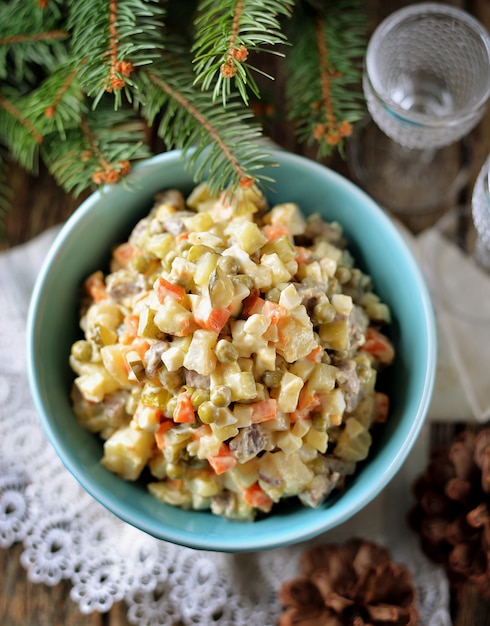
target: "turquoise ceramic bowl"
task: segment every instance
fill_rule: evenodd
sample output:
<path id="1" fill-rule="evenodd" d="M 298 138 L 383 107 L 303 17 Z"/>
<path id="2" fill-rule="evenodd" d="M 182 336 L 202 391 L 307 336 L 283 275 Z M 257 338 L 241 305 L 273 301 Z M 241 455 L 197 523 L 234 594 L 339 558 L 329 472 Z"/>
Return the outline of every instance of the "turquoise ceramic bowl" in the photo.
<path id="1" fill-rule="evenodd" d="M 361 465 L 346 489 L 316 510 L 299 506 L 281 507 L 268 517 L 255 522 L 231 522 L 205 512 L 186 511 L 163 504 L 150 495 L 142 484 L 125 482 L 100 465 L 102 442 L 79 425 L 70 405 L 69 391 L 73 376 L 67 362 L 71 345 L 80 335 L 78 324 L 79 288 L 86 275 L 106 264 L 112 244 L 125 240 L 131 228 L 150 208 L 154 194 L 165 187 L 175 187 L 188 192 L 195 184 L 184 167 L 180 152 L 172 151 L 155 157 L 135 167 L 130 176 L 131 186 L 117 185 L 92 195 L 76 211 L 60 231 L 43 265 L 33 292 L 28 321 L 28 354 L 30 386 L 38 414 L 48 438 L 65 466 L 91 495 L 122 520 L 158 538 L 194 548 L 227 552 L 254 551 L 275 548 L 309 539 L 341 524 L 364 507 L 382 490 L 398 471 L 413 445 L 421 428 L 430 402 L 436 368 L 436 331 L 429 293 L 418 266 L 405 241 L 387 216 L 367 195 L 346 179 L 313 161 L 285 152 L 274 153 L 274 159 L 280 164 L 267 173 L 276 180 L 270 202 L 297 201 L 305 213 L 321 212 L 326 219 L 340 222 L 360 265 L 373 276 L 376 290 L 391 308 L 394 320 L 393 335 L 397 356 L 388 380 L 393 412 L 389 421 L 377 434 L 368 460 Z"/>

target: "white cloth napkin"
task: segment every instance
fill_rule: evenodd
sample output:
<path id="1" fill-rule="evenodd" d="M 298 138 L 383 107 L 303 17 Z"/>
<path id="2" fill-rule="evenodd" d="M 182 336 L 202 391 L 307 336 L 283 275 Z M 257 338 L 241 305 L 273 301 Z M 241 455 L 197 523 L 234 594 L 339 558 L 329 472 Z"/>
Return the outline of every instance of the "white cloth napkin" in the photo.
<path id="1" fill-rule="evenodd" d="M 462 421 L 474 419 L 482 423 L 490 419 L 490 274 L 478 267 L 472 258 L 464 253 L 436 227 L 423 231 L 416 239 L 416 253 L 426 276 L 433 299 L 439 335 L 439 354 L 436 384 L 429 417 Z"/>

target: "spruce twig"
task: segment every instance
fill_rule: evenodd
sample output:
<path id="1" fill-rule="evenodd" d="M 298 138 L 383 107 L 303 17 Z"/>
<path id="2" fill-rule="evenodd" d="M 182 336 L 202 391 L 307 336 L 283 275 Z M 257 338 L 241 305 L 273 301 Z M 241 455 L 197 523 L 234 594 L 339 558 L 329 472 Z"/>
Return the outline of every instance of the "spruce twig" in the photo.
<path id="1" fill-rule="evenodd" d="M 198 4 L 198 15 L 195 21 L 196 29 L 196 39 L 193 48 L 196 77 L 194 82 L 201 85 L 204 90 L 210 89 L 214 83 L 213 96 L 216 100 L 220 96 L 225 107 L 232 91 L 232 79 L 244 102 L 248 104 L 248 89 L 257 96 L 259 91 L 251 70 L 260 71 L 248 61 L 249 53 L 264 51 L 273 52 L 272 46 L 286 43 L 286 37 L 281 28 L 280 16 L 290 16 L 293 2 L 285 0 L 271 0 L 266 3 L 259 0 L 247 0 L 232 2 L 225 0 L 201 0 Z"/>
<path id="2" fill-rule="evenodd" d="M 353 124 L 365 114 L 365 108 L 361 85 L 362 62 L 365 49 L 366 33 L 366 18 L 362 0 L 330 0 L 318 11 L 306 13 L 295 21 L 295 29 L 300 29 L 304 36 L 298 38 L 287 59 L 288 74 L 290 78 L 287 84 L 287 95 L 290 118 L 296 122 L 298 139 L 303 142 L 314 143 L 318 146 L 318 157 L 328 156 L 336 148 L 342 150 L 344 138 L 351 134 Z"/>
<path id="3" fill-rule="evenodd" d="M 186 163 L 196 178 L 205 174 L 212 189 L 270 183 L 262 170 L 271 161 L 249 98 L 260 99 L 259 76 L 268 74 L 260 67 L 259 57 L 263 52 L 276 54 L 287 78 L 285 95 L 280 89 L 272 91 L 278 105 L 286 97 L 291 118 L 296 121 L 299 141 L 318 142 L 320 158 L 342 147 L 342 138 L 364 111 L 360 88 L 360 62 L 364 54 L 366 21 L 360 0 L 247 0 L 186 0 L 185 9 L 181 0 L 17 0 L 0 0 L 0 146 L 11 160 L 35 174 L 41 158 L 64 189 L 73 193 L 123 178 L 131 162 L 151 154 L 145 142 L 149 125 L 154 127 L 167 148 L 181 148 L 187 156 Z M 186 42 L 179 49 L 174 42 Z"/>
<path id="4" fill-rule="evenodd" d="M 261 128 L 250 121 L 251 112 L 236 99 L 230 100 L 226 109 L 216 107 L 209 94 L 200 92 L 192 85 L 192 68 L 183 65 L 181 59 L 165 53 L 160 64 L 141 76 L 142 84 L 139 91 L 145 94 L 145 100 L 142 104 L 143 113 L 151 126 L 159 113 L 163 113 L 158 128 L 158 133 L 168 147 L 181 149 L 186 153 L 192 148 L 196 148 L 189 160 L 189 166 L 194 169 L 194 175 L 197 181 L 205 171 L 209 187 L 213 191 L 230 186 L 231 188 L 251 186 L 257 180 L 268 180 L 259 172 L 269 161 L 268 155 L 260 144 Z"/>

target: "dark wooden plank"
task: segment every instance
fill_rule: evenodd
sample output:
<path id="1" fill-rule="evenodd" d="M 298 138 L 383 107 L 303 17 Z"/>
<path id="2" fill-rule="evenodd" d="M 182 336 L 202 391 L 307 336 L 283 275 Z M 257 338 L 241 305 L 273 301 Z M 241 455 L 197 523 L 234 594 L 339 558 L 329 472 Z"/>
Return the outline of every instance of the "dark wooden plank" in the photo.
<path id="1" fill-rule="evenodd" d="M 26 571 L 20 564 L 20 556 L 23 548 L 19 543 L 7 550 L 0 550 L 0 625 L 5 626 L 104 626 L 104 616 L 96 613 L 89 615 L 82 615 L 78 607 L 69 597 L 70 589 L 70 584 L 65 582 L 52 587 L 33 583 L 28 580 Z M 125 622 L 120 622 L 120 626 L 126 626 Z"/>

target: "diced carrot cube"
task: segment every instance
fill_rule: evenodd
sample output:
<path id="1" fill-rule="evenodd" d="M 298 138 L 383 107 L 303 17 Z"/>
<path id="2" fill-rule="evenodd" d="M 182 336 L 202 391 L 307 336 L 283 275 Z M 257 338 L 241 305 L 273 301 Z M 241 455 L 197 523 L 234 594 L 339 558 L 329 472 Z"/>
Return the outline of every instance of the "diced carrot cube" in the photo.
<path id="1" fill-rule="evenodd" d="M 201 328 L 212 331 L 219 334 L 229 320 L 231 314 L 229 308 L 214 308 L 216 309 L 211 309 L 207 317 L 201 318 L 198 312 L 196 312 L 194 319 Z"/>
<path id="2" fill-rule="evenodd" d="M 116 247 L 113 252 L 113 259 L 117 262 L 119 266 L 123 267 L 127 266 L 131 259 L 137 255 L 142 253 L 141 249 L 129 242 L 125 242 Z"/>
<path id="3" fill-rule="evenodd" d="M 273 419 L 277 418 L 277 400 L 270 398 L 257 402 L 249 404 L 252 409 L 252 414 L 251 419 L 253 423 L 259 423 Z"/>
<path id="4" fill-rule="evenodd" d="M 295 246 L 296 251 L 296 255 L 295 259 L 298 264 L 307 264 L 311 262 L 312 253 L 311 250 L 301 246 Z"/>
<path id="5" fill-rule="evenodd" d="M 104 280 L 102 271 L 96 271 L 88 277 L 85 282 L 85 286 L 89 295 L 96 303 L 100 302 L 108 297 L 106 286 Z"/>
<path id="6" fill-rule="evenodd" d="M 156 293 L 160 304 L 163 304 L 167 298 L 171 298 L 177 301 L 181 301 L 185 297 L 186 293 L 184 288 L 182 286 L 174 284 L 162 277 L 161 277 L 156 281 L 155 288 Z"/>
<path id="7" fill-rule="evenodd" d="M 395 353 L 393 345 L 386 335 L 385 335 L 371 327 L 369 327 L 366 332 L 366 340 L 362 348 L 362 350 L 373 356 L 384 364 L 389 364 L 394 360 Z"/>
<path id="8" fill-rule="evenodd" d="M 237 460 L 232 454 L 228 446 L 223 442 L 220 447 L 219 451 L 217 455 L 208 457 L 207 459 L 214 472 L 218 475 L 222 474 L 231 469 L 237 464 Z"/>
<path id="9" fill-rule="evenodd" d="M 270 225 L 266 225 L 263 229 L 264 233 L 269 241 L 273 241 L 284 235 L 289 235 L 289 230 L 286 225 L 280 224 L 272 224 Z"/>
<path id="10" fill-rule="evenodd" d="M 193 406 L 191 400 L 189 393 L 185 392 L 180 392 L 177 397 L 177 404 L 173 413 L 173 421 L 177 423 L 195 423 L 195 411 Z"/>
<path id="11" fill-rule="evenodd" d="M 165 447 L 166 443 L 165 438 L 165 433 L 171 428 L 175 425 L 173 420 L 167 419 L 162 421 L 158 430 L 154 435 L 155 437 L 155 441 L 157 446 L 161 451 Z"/>
<path id="12" fill-rule="evenodd" d="M 273 505 L 273 501 L 268 494 L 266 494 L 260 486 L 256 483 L 255 483 L 244 490 L 243 494 L 243 498 L 245 502 L 251 506 L 260 510 L 266 513 L 270 511 Z"/>

